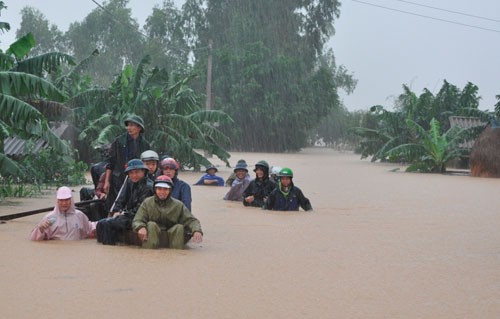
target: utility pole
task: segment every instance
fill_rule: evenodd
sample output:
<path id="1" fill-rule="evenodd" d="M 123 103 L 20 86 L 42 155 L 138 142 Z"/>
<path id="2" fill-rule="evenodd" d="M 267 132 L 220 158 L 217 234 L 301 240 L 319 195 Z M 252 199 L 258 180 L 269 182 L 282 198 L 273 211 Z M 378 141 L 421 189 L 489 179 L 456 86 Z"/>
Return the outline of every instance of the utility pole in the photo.
<path id="1" fill-rule="evenodd" d="M 206 102 L 205 106 L 206 110 L 211 110 L 212 106 L 212 95 L 211 91 L 212 71 L 212 43 L 213 45 L 212 39 L 209 39 L 208 46 L 208 51 L 207 68 L 207 72 L 206 93 Z"/>
<path id="2" fill-rule="evenodd" d="M 212 39 L 209 39 L 208 44 L 208 49 L 207 68 L 207 72 L 206 93 L 206 99 L 205 108 L 207 111 L 212 109 L 212 94 L 211 90 L 212 72 L 212 46 L 213 42 Z M 212 156 L 211 152 L 205 151 L 205 157 L 207 158 L 211 158 Z"/>

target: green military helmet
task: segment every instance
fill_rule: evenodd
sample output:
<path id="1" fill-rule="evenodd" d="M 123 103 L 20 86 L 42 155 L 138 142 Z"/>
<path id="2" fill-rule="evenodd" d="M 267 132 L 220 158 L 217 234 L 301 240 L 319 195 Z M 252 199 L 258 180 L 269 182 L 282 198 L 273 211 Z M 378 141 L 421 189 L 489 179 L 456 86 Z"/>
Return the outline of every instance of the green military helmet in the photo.
<path id="1" fill-rule="evenodd" d="M 126 127 L 129 121 L 136 124 L 141 127 L 141 133 L 143 133 L 145 129 L 144 124 L 144 120 L 140 116 L 133 114 L 127 117 L 124 122 Z"/>
<path id="2" fill-rule="evenodd" d="M 269 165 L 265 160 L 261 160 L 259 161 L 255 164 L 255 169 L 256 168 L 260 166 L 261 167 L 263 167 L 267 172 L 269 169 Z M 255 171 L 255 170 L 254 168 L 254 173 Z"/>
<path id="3" fill-rule="evenodd" d="M 293 178 L 293 171 L 289 168 L 284 167 L 284 168 L 281 169 L 277 176 L 282 177 L 288 177 Z"/>
<path id="4" fill-rule="evenodd" d="M 127 166 L 124 172 L 127 173 L 130 171 L 134 170 L 138 170 L 141 169 L 146 171 L 144 172 L 148 172 L 148 168 L 145 165 L 142 160 L 138 159 L 133 159 L 129 161 L 128 160 Z"/>

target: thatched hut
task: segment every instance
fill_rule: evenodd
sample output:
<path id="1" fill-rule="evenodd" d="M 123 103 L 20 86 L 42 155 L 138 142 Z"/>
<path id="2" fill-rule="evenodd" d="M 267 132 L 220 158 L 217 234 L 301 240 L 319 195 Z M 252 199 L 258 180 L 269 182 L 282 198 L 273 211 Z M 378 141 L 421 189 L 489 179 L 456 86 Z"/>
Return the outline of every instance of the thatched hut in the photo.
<path id="1" fill-rule="evenodd" d="M 471 176 L 482 177 L 500 177 L 500 128 L 494 122 L 490 122 L 476 140 L 472 148 L 472 151 L 470 157 L 470 162 Z"/>
<path id="2" fill-rule="evenodd" d="M 462 129 L 480 128 L 481 129 L 487 124 L 477 117 L 455 116 L 449 116 L 450 127 L 454 127 L 457 126 Z M 465 169 L 469 168 L 469 155 L 472 150 L 475 140 L 472 139 L 461 142 L 458 146 L 462 149 L 467 150 L 467 153 L 459 158 L 451 161 L 448 164 L 448 166 L 458 168 Z"/>

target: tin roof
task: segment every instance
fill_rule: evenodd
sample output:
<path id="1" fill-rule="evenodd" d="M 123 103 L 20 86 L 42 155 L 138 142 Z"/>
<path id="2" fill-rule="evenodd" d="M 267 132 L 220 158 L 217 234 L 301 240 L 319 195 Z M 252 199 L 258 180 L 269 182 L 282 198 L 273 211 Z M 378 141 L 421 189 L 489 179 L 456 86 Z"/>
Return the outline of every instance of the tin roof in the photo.
<path id="1" fill-rule="evenodd" d="M 15 136 L 4 139 L 4 154 L 10 157 L 17 158 L 21 157 L 25 155 L 26 149 L 26 145 L 28 144 L 28 140 L 25 140 Z M 60 122 L 56 123 L 51 123 L 51 130 L 56 136 L 61 137 L 68 127 L 69 125 L 64 122 Z M 41 139 L 37 139 L 34 143 L 32 153 L 36 153 L 43 149 L 48 147 L 48 143 Z"/>
<path id="2" fill-rule="evenodd" d="M 479 126 L 484 126 L 488 123 L 481 121 L 481 119 L 477 117 L 455 116 L 451 116 L 449 117 L 450 127 L 458 126 L 461 128 L 469 128 Z M 463 143 L 458 144 L 461 148 L 472 149 L 475 140 L 470 140 Z"/>

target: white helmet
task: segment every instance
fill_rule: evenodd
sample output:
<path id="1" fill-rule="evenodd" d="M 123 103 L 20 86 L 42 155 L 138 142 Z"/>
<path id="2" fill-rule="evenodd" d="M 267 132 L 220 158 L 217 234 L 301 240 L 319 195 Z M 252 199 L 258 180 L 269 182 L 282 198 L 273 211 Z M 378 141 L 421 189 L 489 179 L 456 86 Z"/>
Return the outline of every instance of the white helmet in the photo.
<path id="1" fill-rule="evenodd" d="M 159 161 L 159 157 L 157 153 L 156 152 L 151 150 L 146 150 L 148 151 L 144 151 L 141 155 L 140 158 L 142 161 L 153 160 Z"/>
<path id="2" fill-rule="evenodd" d="M 272 175 L 276 175 L 281 171 L 282 167 L 278 166 L 273 166 L 271 169 L 271 173 Z"/>

